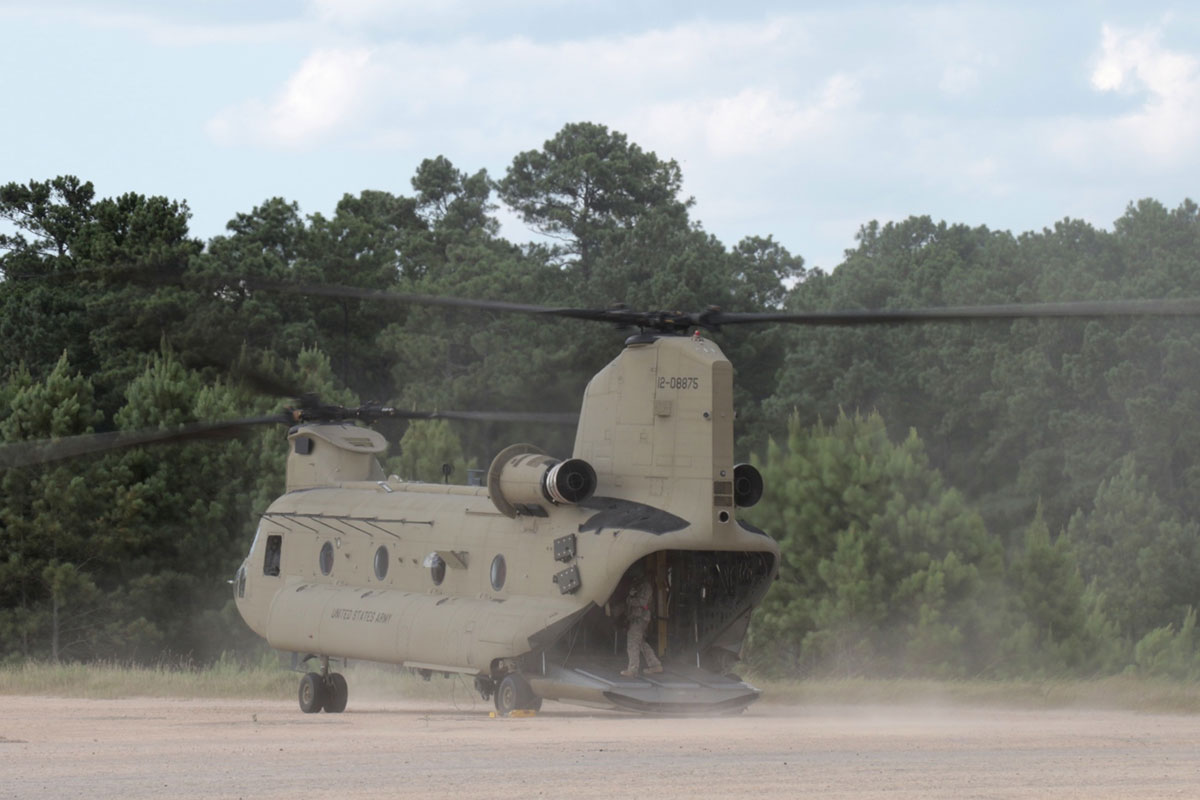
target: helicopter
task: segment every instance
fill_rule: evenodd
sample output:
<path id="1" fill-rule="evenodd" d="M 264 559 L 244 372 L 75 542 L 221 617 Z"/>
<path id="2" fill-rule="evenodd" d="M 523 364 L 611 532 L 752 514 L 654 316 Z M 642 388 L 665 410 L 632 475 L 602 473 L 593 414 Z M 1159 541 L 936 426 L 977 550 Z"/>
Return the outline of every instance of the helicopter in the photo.
<path id="1" fill-rule="evenodd" d="M 465 675 L 500 714 L 539 710 L 544 699 L 650 714 L 740 713 L 761 693 L 735 673 L 751 618 L 779 571 L 780 549 L 773 538 L 741 517 L 765 491 L 758 469 L 735 460 L 733 366 L 707 333 L 736 324 L 867 325 L 1073 317 L 1192 316 L 1200 313 L 1200 300 L 1159 300 L 824 312 L 679 312 L 560 308 L 327 287 L 263 284 L 257 288 L 606 322 L 634 330 L 614 359 L 591 379 L 583 393 L 572 454 L 558 459 L 525 442 L 506 447 L 493 458 L 481 486 L 411 482 L 385 474 L 379 460 L 389 443 L 368 425 L 385 418 L 532 419 L 537 415 L 406 411 L 376 404 L 353 408 L 324 405 L 312 398 L 281 414 L 150 432 L 108 434 L 0 447 L 0 469 L 116 448 L 210 436 L 261 424 L 287 423 L 286 491 L 262 512 L 252 544 L 231 582 L 238 611 L 249 627 L 274 648 L 320 664 L 301 678 L 297 699 L 303 713 L 344 712 L 350 695 L 347 680 L 330 666 L 337 659 L 366 660 L 404 666 L 423 674 Z M 649 644 L 663 663 L 662 672 L 626 674 L 623 624 L 616 611 L 637 576 L 648 576 L 653 587 Z"/>

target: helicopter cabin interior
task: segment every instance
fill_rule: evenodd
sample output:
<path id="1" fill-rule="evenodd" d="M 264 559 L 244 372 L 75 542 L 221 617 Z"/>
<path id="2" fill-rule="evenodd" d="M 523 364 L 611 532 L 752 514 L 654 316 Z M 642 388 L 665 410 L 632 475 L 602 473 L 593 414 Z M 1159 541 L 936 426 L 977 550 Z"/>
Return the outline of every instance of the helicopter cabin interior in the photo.
<path id="1" fill-rule="evenodd" d="M 652 617 L 646 633 L 646 640 L 668 667 L 695 667 L 719 674 L 728 673 L 739 660 L 751 612 L 769 588 L 774 572 L 774 555 L 768 552 L 676 550 L 661 550 L 640 559 L 626 571 L 605 604 L 588 609 L 583 618 L 545 651 L 545 663 L 566 669 L 601 668 L 619 672 L 626 664 L 624 603 L 637 574 L 649 576 L 653 586 Z"/>

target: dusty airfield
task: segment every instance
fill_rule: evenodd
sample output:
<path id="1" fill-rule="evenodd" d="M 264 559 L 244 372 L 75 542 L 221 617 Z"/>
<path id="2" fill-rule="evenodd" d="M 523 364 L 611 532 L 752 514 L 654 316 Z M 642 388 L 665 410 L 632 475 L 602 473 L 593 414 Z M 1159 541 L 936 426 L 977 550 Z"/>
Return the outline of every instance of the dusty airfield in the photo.
<path id="1" fill-rule="evenodd" d="M 302 715 L 294 702 L 137 699 L 93 700 L 8 696 L 0 699 L 0 798 L 295 798 L 299 797 L 662 798 L 724 797 L 967 798 L 1025 797 L 1136 798 L 1200 796 L 1200 717 L 1104 711 L 1036 711 L 966 708 L 809 706 L 787 707 L 759 704 L 737 718 L 645 719 L 548 703 L 535 719 L 491 719 L 483 702 L 354 702 L 343 715 Z"/>

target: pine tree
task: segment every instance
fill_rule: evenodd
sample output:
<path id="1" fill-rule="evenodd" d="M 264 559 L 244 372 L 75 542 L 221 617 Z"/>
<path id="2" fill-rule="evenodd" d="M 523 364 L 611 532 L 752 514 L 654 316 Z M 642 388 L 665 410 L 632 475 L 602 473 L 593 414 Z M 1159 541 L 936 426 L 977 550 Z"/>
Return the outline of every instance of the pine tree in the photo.
<path id="1" fill-rule="evenodd" d="M 767 490 L 753 520 L 778 538 L 782 549 L 780 576 L 754 622 L 751 646 L 759 663 L 788 672 L 818 670 L 850 674 L 977 674 L 994 659 L 992 607 L 1001 591 L 1003 564 L 1000 544 L 988 535 L 979 516 L 929 467 L 921 442 L 914 432 L 898 445 L 890 441 L 880 416 L 842 416 L 830 427 L 819 424 L 807 430 L 793 417 L 786 448 L 772 442 L 763 469 Z"/>

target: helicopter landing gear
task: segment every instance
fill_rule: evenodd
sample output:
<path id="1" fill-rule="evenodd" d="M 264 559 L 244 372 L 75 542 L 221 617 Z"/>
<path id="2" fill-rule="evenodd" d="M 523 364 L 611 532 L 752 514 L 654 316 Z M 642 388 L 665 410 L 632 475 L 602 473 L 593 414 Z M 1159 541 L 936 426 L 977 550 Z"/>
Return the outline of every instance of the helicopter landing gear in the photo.
<path id="1" fill-rule="evenodd" d="M 299 704 L 303 713 L 315 713 L 320 711 L 324 704 L 326 691 L 324 682 L 319 674 L 311 672 L 304 675 L 299 685 Z"/>
<path id="2" fill-rule="evenodd" d="M 348 700 L 348 687 L 346 679 L 339 673 L 330 673 L 327 679 L 327 687 L 329 691 L 325 699 L 324 710 L 328 713 L 340 713 L 344 711 Z"/>
<path id="3" fill-rule="evenodd" d="M 300 683 L 298 695 L 300 708 L 305 713 L 316 713 L 323 710 L 329 713 L 340 713 L 344 711 L 348 700 L 348 683 L 342 674 L 329 672 L 328 656 L 323 656 L 321 673 L 310 672 L 304 675 Z"/>
<path id="4" fill-rule="evenodd" d="M 533 693 L 527 680 L 518 673 L 509 673 L 502 680 L 496 690 L 494 700 L 497 714 L 506 715 L 513 711 L 520 710 L 539 711 L 542 705 L 542 698 Z"/>

